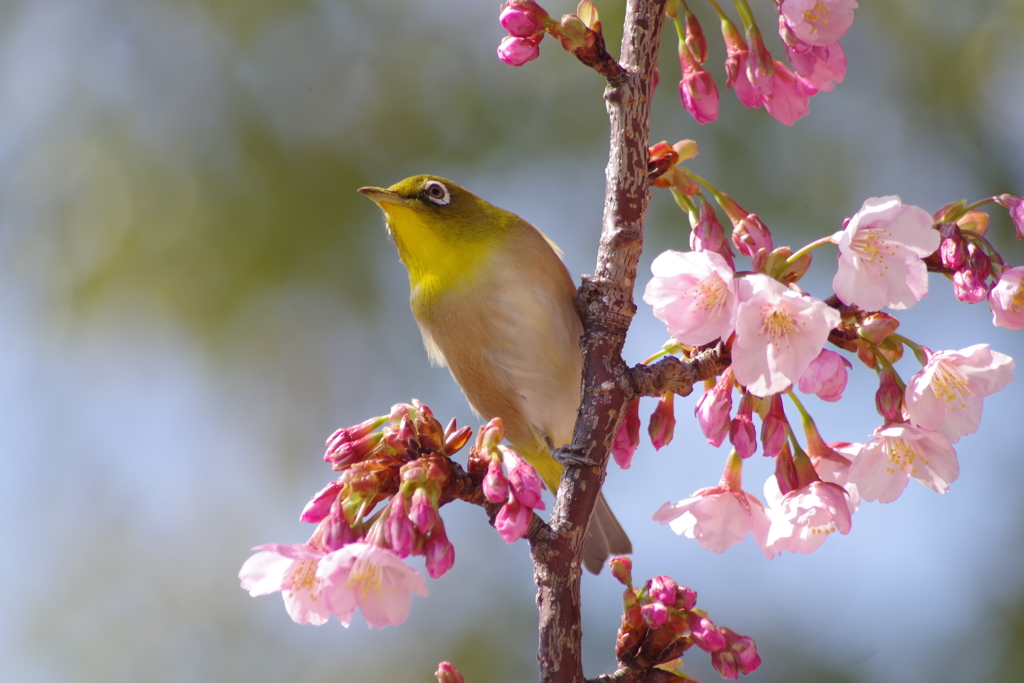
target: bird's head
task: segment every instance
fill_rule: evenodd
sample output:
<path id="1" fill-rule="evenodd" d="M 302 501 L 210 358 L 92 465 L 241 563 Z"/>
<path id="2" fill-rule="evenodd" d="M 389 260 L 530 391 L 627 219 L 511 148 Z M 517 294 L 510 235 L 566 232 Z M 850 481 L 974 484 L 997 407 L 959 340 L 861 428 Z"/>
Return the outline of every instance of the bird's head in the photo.
<path id="1" fill-rule="evenodd" d="M 387 228 L 398 249 L 400 258 L 407 267 L 413 289 L 422 284 L 444 288 L 470 277 L 502 243 L 503 239 L 521 220 L 515 215 L 496 207 L 448 180 L 430 175 L 418 175 L 403 180 L 388 188 L 364 187 L 358 191 L 373 200 L 385 214 Z"/>

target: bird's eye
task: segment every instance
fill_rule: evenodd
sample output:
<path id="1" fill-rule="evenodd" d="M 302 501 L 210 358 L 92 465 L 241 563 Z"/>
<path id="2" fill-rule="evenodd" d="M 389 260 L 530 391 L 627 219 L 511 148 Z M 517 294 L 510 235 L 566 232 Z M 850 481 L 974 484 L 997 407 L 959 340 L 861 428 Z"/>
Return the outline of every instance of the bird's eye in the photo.
<path id="1" fill-rule="evenodd" d="M 423 192 L 424 196 L 432 203 L 440 206 L 444 206 L 450 203 L 450 195 L 447 187 L 439 181 L 431 180 L 424 185 Z"/>

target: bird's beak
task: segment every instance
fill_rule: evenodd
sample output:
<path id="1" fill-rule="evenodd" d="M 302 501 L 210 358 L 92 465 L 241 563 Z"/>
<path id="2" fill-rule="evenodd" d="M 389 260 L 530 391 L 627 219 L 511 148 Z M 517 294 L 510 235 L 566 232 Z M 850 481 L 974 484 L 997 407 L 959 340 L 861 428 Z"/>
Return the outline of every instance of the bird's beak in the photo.
<path id="1" fill-rule="evenodd" d="M 389 189 L 373 187 L 364 187 L 357 190 L 366 196 L 382 207 L 384 203 L 403 204 L 405 199 L 399 193 Z"/>

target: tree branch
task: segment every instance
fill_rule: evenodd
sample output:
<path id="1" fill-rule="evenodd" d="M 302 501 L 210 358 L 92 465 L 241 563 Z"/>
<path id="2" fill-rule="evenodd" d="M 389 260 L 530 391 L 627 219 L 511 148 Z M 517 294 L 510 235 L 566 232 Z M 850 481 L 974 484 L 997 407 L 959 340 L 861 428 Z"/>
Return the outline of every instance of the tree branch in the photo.
<path id="1" fill-rule="evenodd" d="M 642 243 L 643 226 L 650 195 L 648 184 L 648 143 L 651 97 L 666 0 L 629 0 L 627 4 L 620 65 L 624 72 L 610 79 L 604 94 L 611 132 L 603 225 L 595 275 L 585 278 L 577 299 L 584 321 L 584 335 L 581 342 L 584 361 L 583 399 L 574 434 L 573 449 L 583 456 L 579 462 L 566 465 L 549 524 L 553 533 L 548 540 L 531 542 L 540 614 L 539 660 L 541 680 L 547 683 L 584 683 L 581 658 L 580 589 L 581 558 L 589 524 L 603 480 L 612 440 L 625 413 L 626 402 L 636 394 L 634 375 L 620 357 L 625 335 L 636 309 L 632 295 Z"/>

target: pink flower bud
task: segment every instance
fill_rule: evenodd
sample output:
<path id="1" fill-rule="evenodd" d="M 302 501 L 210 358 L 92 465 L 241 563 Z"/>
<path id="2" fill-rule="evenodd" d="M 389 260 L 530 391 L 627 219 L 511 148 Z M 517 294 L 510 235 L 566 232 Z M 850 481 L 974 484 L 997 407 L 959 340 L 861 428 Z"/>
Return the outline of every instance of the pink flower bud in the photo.
<path id="1" fill-rule="evenodd" d="M 978 272 L 968 267 L 955 272 L 952 279 L 953 283 L 954 293 L 958 300 L 968 303 L 978 303 L 986 299 L 988 292 L 983 281 L 979 276 Z"/>
<path id="2" fill-rule="evenodd" d="M 961 234 L 959 226 L 954 223 L 943 223 L 939 230 L 942 240 L 939 250 L 940 256 L 943 266 L 952 270 L 957 270 L 962 266 L 967 257 L 966 243 Z"/>
<path id="3" fill-rule="evenodd" d="M 703 63 L 707 60 L 707 43 L 698 20 L 688 9 L 685 9 L 685 43 L 690 52 L 698 62 Z"/>
<path id="4" fill-rule="evenodd" d="M 741 401 L 736 416 L 732 421 L 729 428 L 729 440 L 741 458 L 747 458 L 757 451 L 757 435 L 752 419 L 753 396 L 745 391 Z"/>
<path id="5" fill-rule="evenodd" d="M 662 575 L 652 578 L 648 587 L 648 594 L 654 599 L 667 605 L 673 605 L 676 600 L 678 586 L 672 578 Z"/>
<path id="6" fill-rule="evenodd" d="M 630 558 L 626 556 L 614 556 L 609 561 L 609 565 L 613 576 L 622 584 L 628 586 L 632 585 L 631 569 L 632 571 L 632 562 Z"/>
<path id="7" fill-rule="evenodd" d="M 416 548 L 413 536 L 414 532 L 413 526 L 408 517 L 405 498 L 399 493 L 392 500 L 389 513 L 386 522 L 386 529 L 389 543 L 392 550 L 401 558 L 407 557 Z"/>
<path id="8" fill-rule="evenodd" d="M 991 274 L 991 259 L 985 252 L 985 250 L 974 241 L 970 241 L 967 246 L 967 259 L 970 265 L 971 269 L 975 270 L 979 279 L 983 281 L 987 280 Z"/>
<path id="9" fill-rule="evenodd" d="M 450 570 L 454 564 L 455 556 L 454 548 L 447 537 L 442 523 L 438 519 L 438 523 L 430 537 L 425 548 L 426 569 L 428 574 L 431 578 L 438 579 Z"/>
<path id="10" fill-rule="evenodd" d="M 902 417 L 903 403 L 903 391 L 898 383 L 895 371 L 889 367 L 884 367 L 879 374 L 880 385 L 876 393 L 875 400 L 877 410 L 887 423 L 900 421 Z"/>
<path id="11" fill-rule="evenodd" d="M 330 513 L 320 524 L 313 537 L 318 539 L 320 545 L 325 552 L 332 552 L 350 543 L 359 542 L 363 539 L 362 534 L 352 528 L 345 519 L 339 506 L 334 506 Z"/>
<path id="12" fill-rule="evenodd" d="M 612 445 L 612 455 L 616 463 L 623 469 L 629 469 L 632 458 L 640 442 L 640 429 L 641 423 L 639 415 L 639 399 L 634 399 L 628 406 L 625 418 L 621 424 Z"/>
<path id="13" fill-rule="evenodd" d="M 774 247 L 771 234 L 767 227 L 756 214 L 748 214 L 733 221 L 734 229 L 732 235 L 733 244 L 739 252 L 751 258 L 755 257 L 760 250 L 765 249 L 767 253 L 773 251 Z"/>
<path id="14" fill-rule="evenodd" d="M 766 457 L 774 457 L 778 455 L 786 441 L 788 434 L 789 424 L 784 412 L 781 395 L 777 394 L 770 397 L 770 408 L 762 423 L 761 438 L 763 446 L 763 452 Z"/>
<path id="15" fill-rule="evenodd" d="M 658 628 L 667 621 L 669 615 L 668 610 L 665 605 L 660 602 L 651 602 L 641 606 L 641 615 L 645 623 L 654 628 Z"/>
<path id="16" fill-rule="evenodd" d="M 694 118 L 699 123 L 703 124 L 711 122 L 717 119 L 719 108 L 719 95 L 712 76 L 703 69 L 690 53 L 685 43 L 680 42 L 679 51 L 682 70 L 682 79 L 679 86 L 679 93 L 682 105 Z"/>
<path id="17" fill-rule="evenodd" d="M 435 675 L 439 683 L 465 683 L 463 675 L 450 663 L 446 661 L 439 662 L 438 670 Z"/>
<path id="18" fill-rule="evenodd" d="M 832 351 L 823 349 L 811 363 L 800 379 L 798 385 L 801 392 L 809 394 L 814 394 L 823 400 L 833 402 L 840 400 L 848 379 L 847 367 L 852 367 L 851 363 L 844 357 Z"/>
<path id="19" fill-rule="evenodd" d="M 487 472 L 482 484 L 482 488 L 485 496 L 490 502 L 498 503 L 506 499 L 508 495 L 508 483 L 502 468 L 501 461 L 496 458 L 492 458 L 489 462 Z"/>
<path id="20" fill-rule="evenodd" d="M 726 642 L 725 649 L 734 655 L 740 672 L 744 674 L 750 674 L 760 666 L 761 660 L 757 652 L 756 645 L 751 638 L 739 635 L 727 628 L 721 626 L 720 630 L 724 635 Z"/>
<path id="21" fill-rule="evenodd" d="M 729 431 L 729 416 L 732 406 L 732 391 L 733 377 L 731 367 L 723 373 L 712 388 L 704 393 L 695 408 L 695 413 L 702 432 L 710 444 L 716 447 L 720 446 Z"/>
<path id="22" fill-rule="evenodd" d="M 694 643 L 703 650 L 710 653 L 720 650 L 725 647 L 726 642 L 724 637 L 718 628 L 707 617 L 691 611 L 687 616 L 689 626 Z"/>
<path id="23" fill-rule="evenodd" d="M 533 509 L 544 510 L 545 508 L 541 495 L 543 484 L 535 469 L 513 450 L 503 446 L 498 446 L 503 455 L 505 468 L 508 472 L 508 484 L 512 494 L 520 503 Z"/>
<path id="24" fill-rule="evenodd" d="M 341 482 L 335 481 L 329 484 L 323 489 L 312 497 L 303 510 L 300 516 L 300 521 L 308 523 L 318 523 L 324 519 L 337 499 L 342 489 Z"/>
<path id="25" fill-rule="evenodd" d="M 1010 195 L 1001 195 L 998 202 L 1003 206 L 1008 209 L 1016 230 L 1016 240 L 1024 239 L 1024 199 Z"/>
<path id="26" fill-rule="evenodd" d="M 755 27 L 747 31 L 748 55 L 746 73 L 749 81 L 755 90 L 767 92 L 773 89 L 775 66 L 777 64 L 766 48 L 759 32 Z"/>
<path id="27" fill-rule="evenodd" d="M 479 431 L 478 438 L 478 447 L 486 451 L 493 451 L 504 438 L 505 431 L 503 423 L 500 418 L 493 418 Z"/>
<path id="28" fill-rule="evenodd" d="M 425 487 L 419 487 L 412 493 L 408 515 L 409 518 L 421 533 L 425 534 L 429 534 L 439 520 L 438 513 L 434 502 Z"/>
<path id="29" fill-rule="evenodd" d="M 725 236 L 724 228 L 718 219 L 716 213 L 711 205 L 706 202 L 700 205 L 698 223 L 692 226 L 692 231 L 690 237 L 690 246 L 692 251 L 709 251 L 717 253 L 723 257 L 731 268 L 735 268 L 733 259 L 734 255 Z"/>
<path id="30" fill-rule="evenodd" d="M 508 502 L 500 508 L 494 522 L 494 527 L 506 543 L 512 543 L 523 537 L 527 531 L 532 517 L 532 510 L 515 499 L 513 495 Z"/>
<path id="31" fill-rule="evenodd" d="M 505 6 L 499 17 L 499 21 L 504 29 L 508 31 L 511 36 L 526 38 L 544 30 L 545 26 L 544 19 L 548 17 L 547 12 L 532 0 L 521 0 L 517 2 L 511 2 Z"/>
<path id="32" fill-rule="evenodd" d="M 674 405 L 674 394 L 670 392 L 659 398 L 657 406 L 650 419 L 648 430 L 652 443 L 657 450 L 670 443 L 673 437 L 675 424 Z"/>
<path id="33" fill-rule="evenodd" d="M 521 66 L 539 57 L 539 46 L 542 36 L 534 38 L 508 36 L 500 43 L 497 53 L 500 60 L 505 63 L 512 66 Z"/>
<path id="34" fill-rule="evenodd" d="M 675 608 L 689 611 L 695 607 L 697 600 L 697 593 L 691 589 L 681 586 L 677 586 L 677 592 L 674 606 Z"/>
<path id="35" fill-rule="evenodd" d="M 328 449 L 324 456 L 324 461 L 332 464 L 333 469 L 339 470 L 355 463 L 360 462 L 368 457 L 381 442 L 384 435 L 380 432 L 374 432 L 350 441 L 340 440 L 335 443 L 333 447 Z"/>

